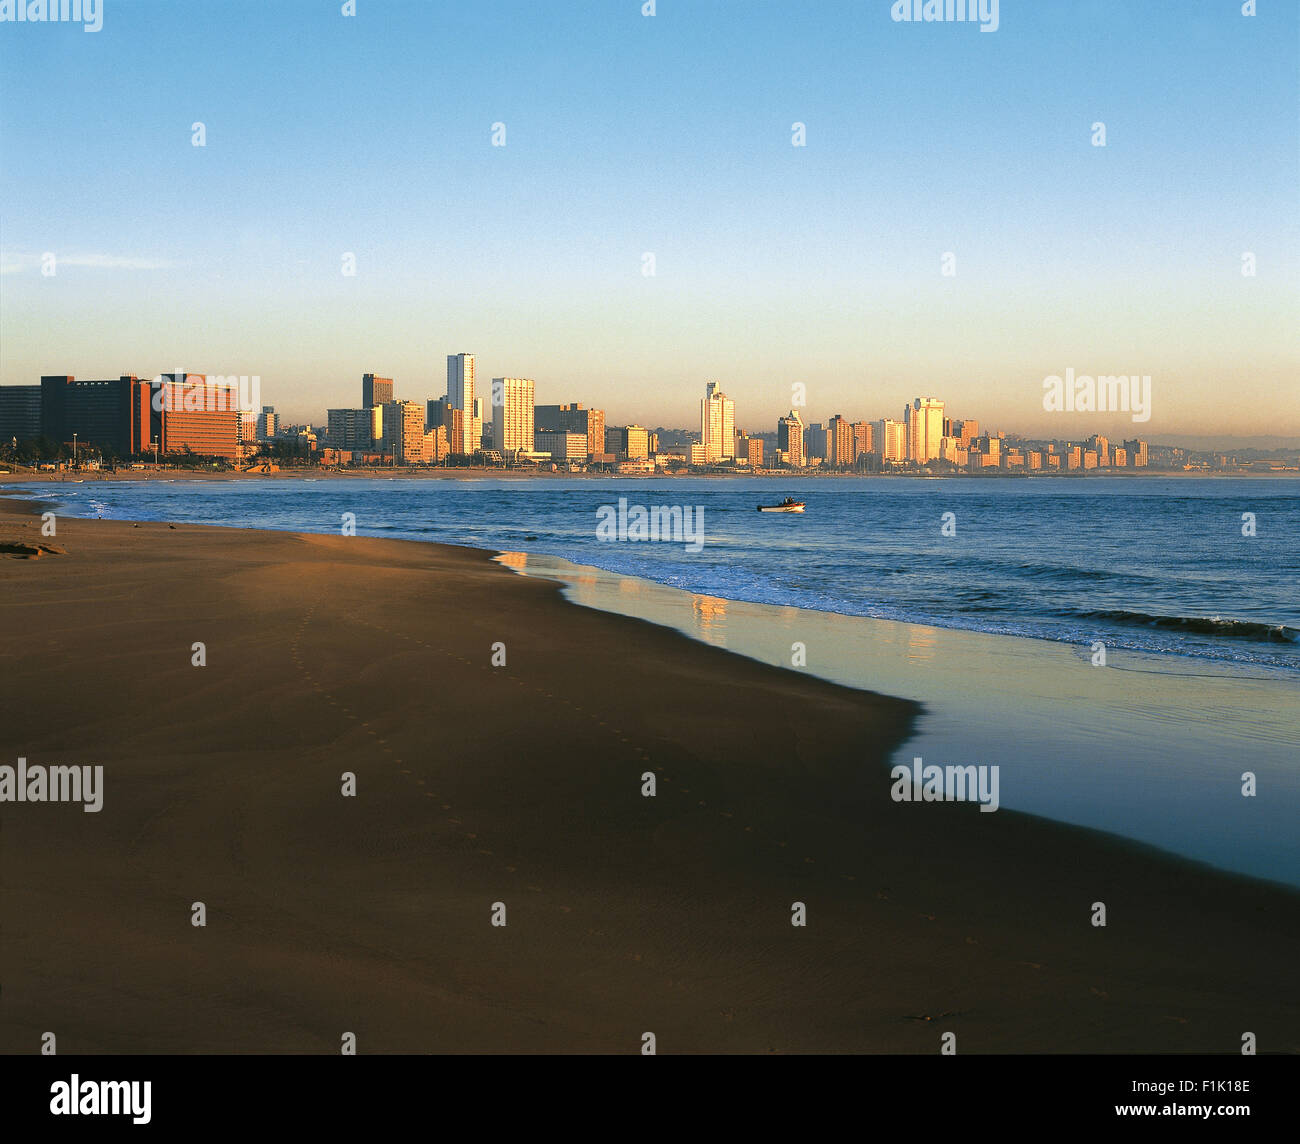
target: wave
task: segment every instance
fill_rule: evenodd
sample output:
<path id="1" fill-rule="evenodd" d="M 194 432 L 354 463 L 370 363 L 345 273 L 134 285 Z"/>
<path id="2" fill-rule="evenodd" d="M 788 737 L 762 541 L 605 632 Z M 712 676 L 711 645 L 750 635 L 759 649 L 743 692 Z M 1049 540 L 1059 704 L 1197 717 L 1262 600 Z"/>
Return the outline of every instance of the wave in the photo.
<path id="1" fill-rule="evenodd" d="M 1208 617 L 1167 616 L 1124 610 L 1096 610 L 1076 613 L 1080 618 L 1107 621 L 1121 625 L 1177 631 L 1255 642 L 1295 644 L 1300 642 L 1300 629 L 1258 622 Z"/>

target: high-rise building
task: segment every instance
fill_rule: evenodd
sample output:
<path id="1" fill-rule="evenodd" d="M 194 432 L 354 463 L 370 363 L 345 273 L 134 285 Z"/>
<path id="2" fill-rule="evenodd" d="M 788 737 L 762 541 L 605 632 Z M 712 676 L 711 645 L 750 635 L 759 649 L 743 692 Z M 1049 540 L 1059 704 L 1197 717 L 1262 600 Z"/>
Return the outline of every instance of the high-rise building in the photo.
<path id="1" fill-rule="evenodd" d="M 939 458 L 957 465 L 965 466 L 969 459 L 969 451 L 968 444 L 959 436 L 946 436 L 941 441 Z M 950 432 L 954 431 L 954 427 L 950 427 Z"/>
<path id="2" fill-rule="evenodd" d="M 777 451 L 786 454 L 787 462 L 791 467 L 802 468 L 806 463 L 804 440 L 805 430 L 799 413 L 792 409 L 788 415 L 778 421 L 777 432 Z"/>
<path id="3" fill-rule="evenodd" d="M 250 447 L 254 446 L 258 439 L 258 425 L 262 415 L 252 410 L 241 410 L 239 414 L 238 429 L 240 443 Z"/>
<path id="4" fill-rule="evenodd" d="M 747 442 L 747 457 L 750 467 L 755 470 L 762 468 L 764 463 L 764 439 L 757 437 L 748 437 Z"/>
<path id="5" fill-rule="evenodd" d="M 827 434 L 827 463 L 836 466 L 851 466 L 855 461 L 854 442 L 854 433 L 851 425 L 841 414 L 835 414 L 828 423 Z"/>
<path id="6" fill-rule="evenodd" d="M 638 425 L 630 425 L 623 428 L 621 432 L 623 450 L 628 460 L 643 460 L 648 459 L 650 452 L 650 435 L 647 429 Z"/>
<path id="7" fill-rule="evenodd" d="M 475 396 L 473 404 L 471 434 L 472 452 L 482 448 L 484 431 L 484 402 L 482 396 Z M 490 413 L 488 419 L 490 424 Z"/>
<path id="8" fill-rule="evenodd" d="M 444 423 L 448 439 L 449 453 L 460 455 L 466 455 L 465 450 L 468 443 L 468 433 L 466 429 L 467 417 L 464 411 L 445 403 L 443 407 Z"/>
<path id="9" fill-rule="evenodd" d="M 178 372 L 161 376 L 150 384 L 154 431 L 163 453 L 189 452 L 201 456 L 212 456 L 234 459 L 239 456 L 239 395 L 237 383 L 212 381 L 201 374 Z"/>
<path id="10" fill-rule="evenodd" d="M 967 445 L 979 436 L 978 421 L 974 419 L 952 419 L 950 435 Z"/>
<path id="11" fill-rule="evenodd" d="M 20 442 L 35 439 L 41 436 L 41 401 L 42 387 L 37 385 L 0 386 L 0 444 L 8 444 L 15 439 Z"/>
<path id="12" fill-rule="evenodd" d="M 904 423 L 906 427 L 907 459 L 919 464 L 924 464 L 939 456 L 940 445 L 943 435 L 944 401 L 932 397 L 924 398 L 918 397 L 904 409 Z"/>
<path id="13" fill-rule="evenodd" d="M 426 459 L 425 450 L 425 410 L 419 403 L 412 401 L 393 401 L 376 407 L 382 411 L 382 434 L 384 451 L 389 453 L 397 464 L 423 463 Z"/>
<path id="14" fill-rule="evenodd" d="M 364 373 L 362 381 L 362 407 L 376 406 L 393 402 L 394 392 L 394 387 L 392 378 L 383 378 L 371 373 Z"/>
<path id="15" fill-rule="evenodd" d="M 94 445 L 107 454 L 129 455 L 147 451 L 161 427 L 161 415 L 151 407 L 151 384 L 132 375 L 124 375 L 116 379 L 79 381 L 71 375 L 42 376 L 40 390 L 40 433 L 60 444 L 72 443 L 74 436 L 82 445 Z"/>
<path id="16" fill-rule="evenodd" d="M 855 464 L 864 456 L 873 453 L 873 425 L 869 422 L 863 421 L 853 423 L 851 427 L 854 442 L 853 449 Z"/>
<path id="17" fill-rule="evenodd" d="M 493 435 L 493 449 L 507 455 L 533 450 L 535 425 L 534 404 L 534 380 L 520 378 L 497 378 L 492 380 L 491 396 Z"/>
<path id="18" fill-rule="evenodd" d="M 605 414 L 603 410 L 585 408 L 580 402 L 556 405 L 540 405 L 535 407 L 535 432 L 581 432 L 588 438 L 587 455 L 605 454 Z"/>
<path id="19" fill-rule="evenodd" d="M 461 353 L 447 356 L 447 404 L 453 409 L 462 411 L 464 415 L 459 429 L 453 434 L 449 426 L 449 447 L 453 453 L 472 454 L 479 446 L 481 438 L 481 427 L 477 439 L 473 427 L 475 408 L 475 359 L 473 354 Z"/>
<path id="20" fill-rule="evenodd" d="M 434 399 L 428 399 L 426 407 L 426 428 L 433 428 L 439 426 L 445 426 L 445 419 L 446 397 Z"/>
<path id="21" fill-rule="evenodd" d="M 426 430 L 424 437 L 424 449 L 426 460 L 433 463 L 442 463 L 449 454 L 447 430 L 445 425 L 439 423 L 436 427 Z"/>
<path id="22" fill-rule="evenodd" d="M 982 454 L 1000 459 L 1001 453 L 1002 440 L 1000 436 L 993 434 L 986 434 L 975 439 L 972 443 L 973 447 Z"/>
<path id="23" fill-rule="evenodd" d="M 701 401 L 701 443 L 705 449 L 706 464 L 735 456 L 735 402 L 724 394 L 718 382 L 709 382 L 706 387 L 706 395 Z"/>
<path id="24" fill-rule="evenodd" d="M 534 436 L 534 447 L 537 452 L 546 453 L 554 460 L 576 461 L 585 460 L 588 455 L 588 438 L 585 432 L 557 429 L 536 429 Z"/>
<path id="25" fill-rule="evenodd" d="M 273 439 L 277 434 L 279 427 L 279 417 L 272 406 L 264 406 L 257 419 L 257 440 L 265 441 Z"/>
<path id="26" fill-rule="evenodd" d="M 899 462 L 907 460 L 907 447 L 906 426 L 902 423 L 887 418 L 876 423 L 877 449 L 884 461 Z"/>
<path id="27" fill-rule="evenodd" d="M 327 439 L 331 448 L 361 452 L 369 452 L 378 448 L 383 436 L 383 406 L 373 406 L 360 409 L 327 409 Z"/>
<path id="28" fill-rule="evenodd" d="M 821 423 L 815 423 L 807 427 L 805 434 L 805 448 L 806 460 L 818 459 L 824 462 L 827 458 L 827 433 L 826 426 Z"/>
<path id="29" fill-rule="evenodd" d="M 649 458 L 649 433 L 644 427 L 633 425 L 623 427 L 610 427 L 605 430 L 605 452 L 623 460 L 641 460 Z"/>
<path id="30" fill-rule="evenodd" d="M 1148 463 L 1148 443 L 1140 439 L 1124 440 L 1123 446 L 1128 458 L 1130 468 L 1146 467 Z"/>

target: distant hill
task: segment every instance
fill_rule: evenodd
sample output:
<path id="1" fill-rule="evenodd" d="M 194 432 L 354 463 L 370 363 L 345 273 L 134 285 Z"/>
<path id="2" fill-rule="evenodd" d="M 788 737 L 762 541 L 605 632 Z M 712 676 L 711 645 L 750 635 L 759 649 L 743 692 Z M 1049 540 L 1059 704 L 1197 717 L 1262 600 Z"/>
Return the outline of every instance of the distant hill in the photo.
<path id="1" fill-rule="evenodd" d="M 1176 447 L 1192 450 L 1234 453 L 1239 454 L 1250 451 L 1262 454 L 1293 453 L 1300 452 L 1300 439 L 1293 437 L 1271 436 L 1168 435 L 1147 438 L 1149 444 Z"/>

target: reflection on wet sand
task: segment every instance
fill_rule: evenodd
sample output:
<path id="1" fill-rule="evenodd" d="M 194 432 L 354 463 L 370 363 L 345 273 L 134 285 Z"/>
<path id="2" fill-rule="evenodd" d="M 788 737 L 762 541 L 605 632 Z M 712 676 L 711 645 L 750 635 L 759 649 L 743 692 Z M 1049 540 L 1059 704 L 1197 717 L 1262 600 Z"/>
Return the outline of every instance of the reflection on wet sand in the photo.
<path id="1" fill-rule="evenodd" d="M 719 646 L 726 646 L 724 621 L 726 617 L 727 600 L 718 597 L 695 594 L 690 594 L 696 634 Z"/>
<path id="2" fill-rule="evenodd" d="M 1300 724 L 1290 682 L 1280 677 L 1241 673 L 1162 657 L 1112 654 L 1108 666 L 1094 667 L 1087 647 L 742 602 L 701 595 L 544 556 L 509 554 L 508 568 L 562 582 L 568 598 L 578 604 L 644 619 L 749 657 L 790 669 L 793 643 L 805 645 L 800 668 L 845 685 L 916 700 L 926 706 L 915 736 L 899 753 L 944 765 L 999 764 L 1002 770 L 1002 805 L 1131 837 L 1225 868 L 1300 885 L 1300 844 L 1293 827 L 1300 805 L 1300 772 L 1293 765 Z M 1269 798 L 1242 798 L 1241 773 L 1249 768 Z"/>
<path id="3" fill-rule="evenodd" d="M 938 643 L 936 629 L 914 625 L 904 625 L 907 629 L 907 659 L 925 662 L 934 658 Z"/>

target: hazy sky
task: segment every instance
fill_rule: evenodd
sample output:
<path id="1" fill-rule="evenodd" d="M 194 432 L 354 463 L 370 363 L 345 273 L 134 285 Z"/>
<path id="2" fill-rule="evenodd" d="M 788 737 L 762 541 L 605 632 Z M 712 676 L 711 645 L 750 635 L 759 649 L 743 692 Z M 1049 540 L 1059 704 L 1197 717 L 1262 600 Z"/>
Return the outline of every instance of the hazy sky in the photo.
<path id="1" fill-rule="evenodd" d="M 34 383 L 43 372 L 95 377 L 174 370 L 261 376 L 263 398 L 291 420 L 322 421 L 326 406 L 358 405 L 363 371 L 395 376 L 398 397 L 440 397 L 448 352 L 476 352 L 479 377 L 532 376 L 540 403 L 575 400 L 607 409 L 610 423 L 695 425 L 706 380 L 719 379 L 737 404 L 737 427 L 772 429 L 798 381 L 807 388 L 805 418 L 897 416 L 913 395 L 945 397 L 949 411 L 1001 429 L 1066 437 L 1135 428 L 1127 417 L 1043 412 L 1042 378 L 1061 373 L 1151 375 L 1152 414 L 1142 433 L 1300 434 L 1300 4 L 1259 0 L 1259 15 L 1244 17 L 1238 0 L 1001 0 L 995 33 L 969 23 L 895 23 L 890 0 L 658 0 L 650 18 L 639 0 L 358 0 L 350 18 L 339 0 L 104 0 L 101 31 L 55 23 L 0 23 L 0 384 Z M 1107 147 L 1092 146 L 1094 122 L 1105 122 Z M 1257 276 L 1242 276 L 1243 252 L 1256 255 Z M 794 123 L 806 124 L 806 147 L 791 146 Z M 192 123 L 204 123 L 207 146 L 192 146 Z M 41 275 L 42 253 L 57 256 L 55 276 Z M 944 252 L 955 254 L 956 277 L 940 273 Z M 342 274 L 344 252 L 356 255 L 356 276 Z M 495 123 L 505 123 L 505 147 L 491 145 Z"/>

